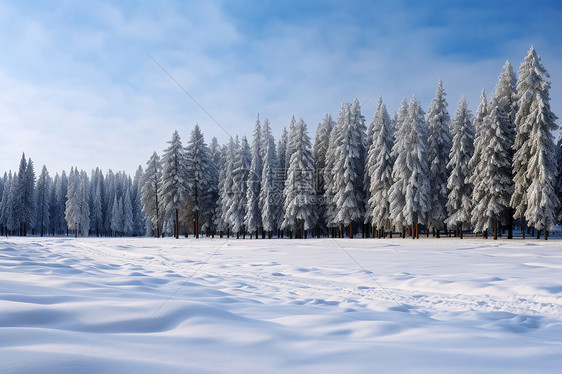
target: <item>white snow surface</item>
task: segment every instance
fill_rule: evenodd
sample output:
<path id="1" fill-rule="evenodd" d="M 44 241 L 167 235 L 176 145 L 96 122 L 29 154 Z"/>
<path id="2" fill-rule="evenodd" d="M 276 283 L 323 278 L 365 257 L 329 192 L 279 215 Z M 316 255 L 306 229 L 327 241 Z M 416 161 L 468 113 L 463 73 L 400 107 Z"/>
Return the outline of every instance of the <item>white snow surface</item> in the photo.
<path id="1" fill-rule="evenodd" d="M 558 372 L 562 366 L 562 245 L 561 241 L 457 239 L 355 239 L 271 240 L 181 239 L 12 238 L 0 240 L 0 363 L 2 373 L 159 373 L 377 373 L 525 373 Z"/>

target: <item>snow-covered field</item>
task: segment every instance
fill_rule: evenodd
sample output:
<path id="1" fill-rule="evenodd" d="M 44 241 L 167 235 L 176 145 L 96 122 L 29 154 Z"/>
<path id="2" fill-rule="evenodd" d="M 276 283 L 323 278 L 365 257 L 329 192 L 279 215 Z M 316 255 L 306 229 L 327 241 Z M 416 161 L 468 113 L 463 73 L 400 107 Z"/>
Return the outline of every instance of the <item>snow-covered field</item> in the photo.
<path id="1" fill-rule="evenodd" d="M 562 365 L 562 245 L 561 241 L 457 239 L 316 240 L 126 239 L 13 238 L 0 241 L 0 371 L 4 373 L 158 373 L 269 373 L 376 373 L 397 372 L 430 373 L 519 372 L 523 373 L 560 372 Z"/>

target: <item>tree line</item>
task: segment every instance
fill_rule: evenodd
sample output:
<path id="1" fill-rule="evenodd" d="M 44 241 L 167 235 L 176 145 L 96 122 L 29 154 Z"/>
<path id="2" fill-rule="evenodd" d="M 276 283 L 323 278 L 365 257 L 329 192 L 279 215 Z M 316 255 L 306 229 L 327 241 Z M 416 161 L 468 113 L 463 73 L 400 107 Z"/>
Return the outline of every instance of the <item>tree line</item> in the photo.
<path id="1" fill-rule="evenodd" d="M 545 237 L 562 221 L 562 137 L 555 143 L 553 132 L 558 128 L 550 106 L 548 74 L 535 50 L 532 46 L 516 74 L 508 60 L 502 68 L 494 93 L 488 98 L 483 90 L 475 115 L 469 110 L 466 98 L 461 97 L 453 117 L 449 115 L 446 94 L 441 80 L 426 115 L 418 99 L 404 100 L 392 119 L 381 97 L 368 127 L 358 100 L 343 103 L 335 121 L 328 113 L 318 125 L 313 143 L 303 119 L 293 119 L 276 143 L 269 121 L 257 118 L 251 144 L 246 137 L 232 137 L 222 146 L 214 137 L 208 146 L 198 124 L 192 131 L 185 147 L 177 130 L 160 157 L 155 151 L 143 168 L 139 167 L 133 179 L 124 173 L 103 173 L 97 168 L 90 175 L 73 167 L 69 173 L 51 179 L 45 167 L 36 179 L 32 162 L 23 156 L 18 173 L 7 173 L 0 181 L 0 228 L 4 234 L 41 234 L 108 235 L 195 236 L 278 237 L 305 238 L 310 236 L 355 237 L 384 237 L 396 235 L 418 238 L 421 231 L 438 237 L 445 233 L 462 237 L 468 231 L 496 238 L 505 230 L 511 239 L 514 226 L 520 227 L 523 236 L 531 230 Z"/>

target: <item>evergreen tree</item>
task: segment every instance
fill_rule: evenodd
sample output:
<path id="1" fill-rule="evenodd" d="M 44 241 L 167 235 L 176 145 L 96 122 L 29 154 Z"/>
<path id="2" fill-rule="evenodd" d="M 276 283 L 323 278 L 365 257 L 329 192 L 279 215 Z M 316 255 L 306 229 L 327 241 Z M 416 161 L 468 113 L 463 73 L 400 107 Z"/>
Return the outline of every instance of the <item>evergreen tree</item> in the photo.
<path id="1" fill-rule="evenodd" d="M 247 229 L 251 235 L 255 233 L 257 239 L 258 229 L 262 226 L 261 217 L 261 213 L 259 207 L 259 196 L 261 188 L 261 180 L 263 165 L 262 154 L 263 156 L 262 145 L 262 131 L 259 114 L 255 126 L 251 150 L 251 161 L 249 173 L 249 178 L 247 182 L 247 187 L 246 196 L 247 204 L 245 218 L 245 224 Z"/>
<path id="2" fill-rule="evenodd" d="M 286 178 L 286 174 L 287 170 L 285 169 L 287 162 L 286 158 L 288 139 L 289 139 L 289 135 L 286 127 L 283 127 L 282 134 L 279 140 L 277 147 L 277 156 L 280 169 L 281 169 L 282 185 L 284 185 Z"/>
<path id="3" fill-rule="evenodd" d="M 338 226 L 339 222 L 337 222 L 337 208 L 335 200 L 336 189 L 335 178 L 337 173 L 336 166 L 336 151 L 340 145 L 342 140 L 341 131 L 341 127 L 337 124 L 333 126 L 329 136 L 328 145 L 326 150 L 325 163 L 325 167 L 323 172 L 324 190 L 324 215 L 327 227 L 332 229 L 332 236 L 334 236 L 334 228 Z"/>
<path id="4" fill-rule="evenodd" d="M 338 115 L 337 124 L 341 140 L 335 150 L 335 164 L 334 170 L 337 171 L 334 180 L 336 215 L 336 221 L 341 225 L 349 226 L 350 230 L 350 237 L 353 237 L 352 222 L 363 221 L 365 204 L 364 203 L 365 197 L 363 189 L 364 187 L 365 143 L 366 131 L 363 118 L 360 112 L 360 107 L 356 98 L 353 104 L 347 103 L 343 103 Z"/>
<path id="5" fill-rule="evenodd" d="M 459 227 L 459 234 L 462 240 L 463 234 L 463 226 L 468 226 L 470 222 L 472 206 L 471 202 L 473 185 L 470 182 L 470 172 L 469 163 L 474 153 L 474 130 L 471 116 L 466 98 L 462 96 L 451 124 L 452 144 L 449 159 L 448 168 L 450 172 L 447 185 L 449 192 L 447 205 L 447 209 L 449 216 L 445 222 L 447 225 Z"/>
<path id="6" fill-rule="evenodd" d="M 74 231 L 76 237 L 79 235 L 88 236 L 90 220 L 89 221 L 90 214 L 88 200 L 88 179 L 87 175 L 84 171 L 79 172 L 77 168 L 72 168 L 69 175 L 68 188 L 65 212 L 65 218 L 69 229 Z"/>
<path id="7" fill-rule="evenodd" d="M 132 236 L 134 232 L 134 226 L 133 207 L 131 201 L 130 187 L 126 189 L 125 195 L 123 199 L 123 207 L 122 205 L 123 211 L 123 234 L 126 236 Z"/>
<path id="8" fill-rule="evenodd" d="M 65 171 L 63 171 L 59 179 L 58 173 L 55 178 L 55 199 L 53 212 L 51 218 L 53 224 L 54 234 L 62 234 L 67 233 L 68 227 L 67 222 L 65 216 L 65 209 L 67 200 L 68 184 L 68 178 Z"/>
<path id="9" fill-rule="evenodd" d="M 204 137 L 198 125 L 197 124 L 191 133 L 191 137 L 185 150 L 187 163 L 187 186 L 191 209 L 193 213 L 194 225 L 195 230 L 194 234 L 198 237 L 200 228 L 204 230 L 211 228 L 215 207 L 214 199 L 217 192 L 216 178 L 215 177 L 217 167 L 212 160 L 210 150 L 205 142 Z"/>
<path id="10" fill-rule="evenodd" d="M 174 237 L 178 240 L 180 227 L 179 218 L 182 212 L 183 202 L 186 196 L 186 183 L 185 156 L 180 137 L 176 130 L 173 134 L 172 139 L 168 142 L 169 146 L 164 152 L 162 159 L 161 192 L 160 202 L 164 217 L 164 220 L 170 223 L 167 227 L 170 231 L 166 232 L 169 234 L 173 233 Z"/>
<path id="11" fill-rule="evenodd" d="M 314 165 L 313 161 L 312 148 L 310 140 L 305 122 L 301 118 L 290 133 L 288 148 L 292 150 L 290 163 L 283 193 L 284 197 L 284 216 L 282 226 L 287 229 L 292 230 L 299 233 L 299 237 L 304 238 L 306 235 L 304 231 L 312 229 L 316 223 L 317 218 L 316 209 L 316 205 L 314 199 L 315 189 L 313 181 Z"/>
<path id="12" fill-rule="evenodd" d="M 534 227 L 538 230 L 545 230 L 545 238 L 547 238 L 547 232 L 554 229 L 556 213 L 560 203 L 555 191 L 555 180 L 557 176 L 555 146 L 552 132 L 559 127 L 554 123 L 557 118 L 551 110 L 549 93 L 550 85 L 549 76 L 534 48 L 532 46 L 519 69 L 517 88 L 519 94 L 518 107 L 515 120 L 516 126 L 516 136 L 514 144 L 515 153 L 513 158 L 514 180 L 514 192 L 511 199 L 511 204 L 515 211 L 515 218 L 525 218 L 530 226 Z"/>
<path id="13" fill-rule="evenodd" d="M 116 194 L 112 205 L 111 224 L 111 228 L 114 236 L 118 236 L 122 234 L 124 229 L 123 203 L 122 198 L 118 199 Z"/>
<path id="14" fill-rule="evenodd" d="M 325 194 L 325 183 L 324 176 L 326 172 L 326 163 L 327 151 L 329 146 L 330 134 L 335 124 L 330 114 L 326 114 L 322 122 L 319 123 L 316 132 L 315 141 L 313 149 L 313 154 L 315 173 L 316 197 L 323 197 Z M 327 223 L 326 210 L 326 205 L 319 200 L 317 205 L 318 209 L 318 213 L 319 223 L 323 223 L 325 225 Z"/>
<path id="15" fill-rule="evenodd" d="M 237 156 L 239 145 L 238 139 L 230 138 L 228 145 L 223 153 L 222 151 L 223 158 L 221 170 L 219 176 L 219 205 L 220 217 L 219 228 L 221 231 L 226 230 L 228 234 L 235 224 L 236 216 L 234 208 L 235 200 L 240 198 L 240 191 L 236 191 L 236 187 L 234 183 L 234 178 L 235 160 Z"/>
<path id="16" fill-rule="evenodd" d="M 494 231 L 494 238 L 497 239 L 497 223 L 504 223 L 505 212 L 509 207 L 509 202 L 512 190 L 512 182 L 509 143 L 505 132 L 502 128 L 504 124 L 504 115 L 498 105 L 495 95 L 488 104 L 489 110 L 480 130 L 480 141 L 475 143 L 475 147 L 483 147 L 480 151 L 480 161 L 472 171 L 470 181 L 473 186 L 471 222 L 475 232 L 486 232 L 493 223 Z"/>
<path id="17" fill-rule="evenodd" d="M 133 213 L 133 235 L 138 236 L 143 236 L 146 232 L 146 227 L 145 216 L 142 210 L 141 194 L 142 182 L 144 172 L 143 171 L 142 166 L 139 165 L 136 171 L 131 188 L 131 201 Z"/>
<path id="18" fill-rule="evenodd" d="M 405 125 L 408 121 L 408 104 L 405 98 L 403 98 L 399 109 L 396 115 L 394 141 L 391 155 L 393 160 L 392 179 L 393 183 L 389 191 L 390 207 L 390 217 L 393 225 L 404 233 L 404 228 L 407 224 L 404 214 L 404 210 L 406 203 L 406 188 L 409 181 L 409 170 L 406 155 L 409 150 L 407 148 L 408 146 L 405 140 L 409 135 L 408 130 Z"/>
<path id="19" fill-rule="evenodd" d="M 282 190 L 280 170 L 276 150 L 275 143 L 268 120 L 266 118 L 262 132 L 262 140 L 267 140 L 264 145 L 265 151 L 263 159 L 263 166 L 261 180 L 261 185 L 259 199 L 259 208 L 260 208 L 263 230 L 269 233 L 269 237 L 271 237 L 271 232 L 277 230 L 279 226 L 281 212 Z"/>
<path id="20" fill-rule="evenodd" d="M 17 190 L 17 175 L 12 176 L 11 170 L 6 180 L 2 197 L 2 206 L 1 219 L 2 223 L 5 228 L 7 237 L 9 232 L 13 232 L 19 229 L 20 225 L 19 220 L 17 216 L 16 206 Z"/>
<path id="21" fill-rule="evenodd" d="M 392 230 L 389 193 L 392 186 L 392 175 L 393 161 L 392 156 L 393 136 L 392 123 L 388 114 L 386 107 L 383 103 L 382 98 L 379 98 L 378 106 L 370 126 L 372 133 L 372 142 L 369 148 L 366 166 L 366 173 L 369 179 L 369 196 L 367 209 L 370 213 L 371 221 L 370 223 L 378 228 L 380 237 L 383 232 Z"/>
<path id="22" fill-rule="evenodd" d="M 142 211 L 147 215 L 147 234 L 157 236 L 155 237 L 160 237 L 162 228 L 162 213 L 160 200 L 161 192 L 161 165 L 160 158 L 156 152 L 154 152 L 147 163 L 147 166 L 142 179 L 141 195 Z"/>
<path id="23" fill-rule="evenodd" d="M 46 166 L 43 166 L 41 174 L 37 182 L 36 190 L 36 194 L 37 200 L 36 205 L 38 209 L 37 222 L 37 229 L 41 237 L 48 231 L 50 224 L 50 200 L 51 180 L 48 172 Z"/>
<path id="24" fill-rule="evenodd" d="M 447 185 L 448 173 L 447 166 L 449 159 L 449 154 L 451 147 L 451 137 L 449 129 L 450 123 L 450 118 L 447 108 L 448 104 L 445 98 L 446 94 L 443 88 L 442 82 L 440 79 L 435 97 L 428 111 L 428 145 L 430 194 L 431 202 L 428 217 L 428 223 L 429 227 L 439 231 L 444 228 L 444 221 L 447 217 L 446 205 L 447 201 Z"/>

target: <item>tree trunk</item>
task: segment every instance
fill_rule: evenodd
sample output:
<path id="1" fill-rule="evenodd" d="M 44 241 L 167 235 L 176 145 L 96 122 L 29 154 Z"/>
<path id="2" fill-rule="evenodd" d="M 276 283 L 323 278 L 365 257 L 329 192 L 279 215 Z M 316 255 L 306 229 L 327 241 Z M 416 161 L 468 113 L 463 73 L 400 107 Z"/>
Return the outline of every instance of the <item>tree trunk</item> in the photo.
<path id="1" fill-rule="evenodd" d="M 498 224 L 497 220 L 494 220 L 494 240 L 497 240 L 498 236 L 497 233 L 498 235 Z"/>
<path id="2" fill-rule="evenodd" d="M 537 237 L 535 238 L 540 239 L 540 234 L 541 230 L 539 229 L 535 230 L 537 231 Z"/>
<path id="3" fill-rule="evenodd" d="M 463 235 L 462 224 L 461 222 L 459 225 L 459 235 L 460 239 L 463 239 Z"/>
<path id="4" fill-rule="evenodd" d="M 545 240 L 548 240 L 548 231 L 549 230 L 545 229 L 545 235 L 544 233 Z"/>
<path id="5" fill-rule="evenodd" d="M 352 221 L 351 223 L 350 221 L 349 226 L 349 238 L 352 239 L 353 237 Z"/>

